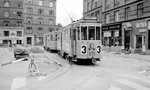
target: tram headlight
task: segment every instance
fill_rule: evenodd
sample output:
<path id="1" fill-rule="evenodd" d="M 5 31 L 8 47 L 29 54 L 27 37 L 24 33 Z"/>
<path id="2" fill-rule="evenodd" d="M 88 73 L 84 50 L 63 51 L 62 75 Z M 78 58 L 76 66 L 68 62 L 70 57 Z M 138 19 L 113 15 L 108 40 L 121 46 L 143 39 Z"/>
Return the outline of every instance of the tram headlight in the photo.
<path id="1" fill-rule="evenodd" d="M 89 46 L 90 48 L 94 48 L 94 44 L 92 42 Z"/>

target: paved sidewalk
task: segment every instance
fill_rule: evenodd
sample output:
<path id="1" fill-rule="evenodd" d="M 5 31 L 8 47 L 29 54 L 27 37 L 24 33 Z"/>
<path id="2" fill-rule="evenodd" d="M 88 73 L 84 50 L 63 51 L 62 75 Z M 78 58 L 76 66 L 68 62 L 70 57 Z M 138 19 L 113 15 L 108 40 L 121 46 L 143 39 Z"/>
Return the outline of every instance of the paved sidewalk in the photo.
<path id="1" fill-rule="evenodd" d="M 104 55 L 105 54 L 114 55 L 121 56 L 127 58 L 134 58 L 140 60 L 145 60 L 150 62 L 150 55 L 142 55 L 135 53 L 137 54 L 126 54 L 124 53 L 116 54 L 116 52 L 107 52 L 103 51 L 102 54 Z"/>

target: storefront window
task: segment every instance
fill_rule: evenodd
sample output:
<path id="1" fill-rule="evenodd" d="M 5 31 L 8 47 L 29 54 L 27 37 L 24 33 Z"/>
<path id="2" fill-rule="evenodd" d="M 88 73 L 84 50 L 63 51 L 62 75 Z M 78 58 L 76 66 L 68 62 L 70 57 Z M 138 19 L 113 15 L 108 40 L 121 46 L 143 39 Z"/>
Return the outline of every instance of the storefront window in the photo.
<path id="1" fill-rule="evenodd" d="M 104 46 L 110 46 L 111 44 L 111 37 L 104 37 L 104 42 L 103 40 Z"/>
<path id="2" fill-rule="evenodd" d="M 95 27 L 93 26 L 89 26 L 88 30 L 89 28 L 89 37 L 88 35 L 89 38 L 87 39 L 91 40 L 95 40 Z"/>
<path id="3" fill-rule="evenodd" d="M 109 31 L 105 31 L 104 33 L 103 31 L 103 35 L 104 39 L 103 37 L 103 42 L 104 46 L 110 46 L 111 44 L 111 32 Z"/>
<path id="4" fill-rule="evenodd" d="M 87 26 L 81 26 L 81 39 L 83 40 L 87 40 Z"/>

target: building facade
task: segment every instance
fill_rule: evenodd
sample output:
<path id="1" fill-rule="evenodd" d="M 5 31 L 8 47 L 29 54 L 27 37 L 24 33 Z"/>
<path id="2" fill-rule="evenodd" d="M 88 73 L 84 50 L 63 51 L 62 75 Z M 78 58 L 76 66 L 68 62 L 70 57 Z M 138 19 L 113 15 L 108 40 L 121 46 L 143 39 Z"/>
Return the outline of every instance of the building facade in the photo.
<path id="1" fill-rule="evenodd" d="M 43 35 L 48 32 L 50 32 L 54 30 L 56 30 L 56 0 L 24 0 L 24 33 L 25 37 L 24 35 L 25 44 L 28 45 L 28 44 L 31 45 L 43 45 L 44 41 L 43 43 Z"/>
<path id="2" fill-rule="evenodd" d="M 103 50 L 107 50 L 111 48 L 112 51 L 131 50 L 131 52 L 136 53 L 145 53 L 150 54 L 150 25 L 150 15 L 149 17 L 150 11 L 150 1 L 148 0 L 98 0 L 101 1 L 102 3 L 102 15 L 100 19 L 102 22 L 102 36 Z M 89 0 L 90 2 L 92 1 L 90 0 Z M 93 11 L 95 10 L 90 10 Z M 84 7 L 85 9 L 85 6 Z"/>
<path id="3" fill-rule="evenodd" d="M 0 0 L 0 44 L 24 44 L 23 41 L 24 43 L 23 34 L 24 34 L 23 31 L 24 30 L 23 25 L 23 1 L 21 0 Z"/>

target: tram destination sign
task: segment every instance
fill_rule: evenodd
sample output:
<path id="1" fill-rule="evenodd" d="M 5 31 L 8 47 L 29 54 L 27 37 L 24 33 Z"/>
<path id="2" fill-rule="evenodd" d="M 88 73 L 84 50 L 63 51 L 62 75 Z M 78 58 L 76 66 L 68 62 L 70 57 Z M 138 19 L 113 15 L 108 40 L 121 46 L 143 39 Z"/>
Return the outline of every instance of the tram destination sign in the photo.
<path id="1" fill-rule="evenodd" d="M 121 30 L 121 24 L 114 24 L 112 25 L 102 26 L 102 30 Z"/>

